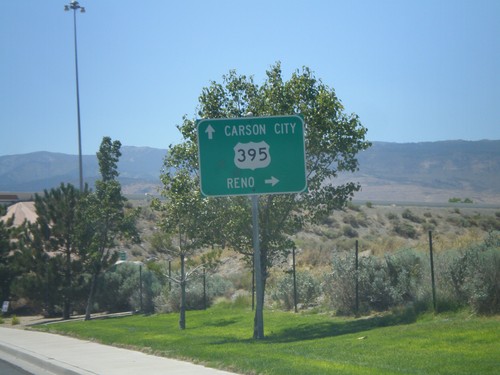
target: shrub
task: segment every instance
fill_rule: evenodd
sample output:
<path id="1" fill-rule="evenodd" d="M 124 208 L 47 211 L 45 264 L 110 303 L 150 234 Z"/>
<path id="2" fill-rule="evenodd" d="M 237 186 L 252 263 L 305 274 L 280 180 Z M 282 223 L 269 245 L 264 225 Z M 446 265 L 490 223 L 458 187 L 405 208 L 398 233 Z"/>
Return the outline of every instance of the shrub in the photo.
<path id="1" fill-rule="evenodd" d="M 121 311 L 140 310 L 141 306 L 141 290 L 142 292 L 142 308 L 143 312 L 150 313 L 154 312 L 154 305 L 153 300 L 160 292 L 161 286 L 159 281 L 155 274 L 149 270 L 146 266 L 142 266 L 141 275 L 137 264 L 125 263 L 116 266 L 111 270 L 103 274 L 98 283 L 98 292 L 96 295 L 96 302 L 99 309 L 114 312 Z M 140 286 L 142 276 L 142 289 Z"/>
<path id="2" fill-rule="evenodd" d="M 343 235 L 349 238 L 355 238 L 359 236 L 358 232 L 354 229 L 352 227 L 345 225 L 342 230 Z"/>
<path id="3" fill-rule="evenodd" d="M 420 296 L 420 287 L 423 277 L 424 262 L 421 254 L 411 250 L 403 250 L 394 254 L 385 256 L 387 267 L 388 276 L 390 281 L 392 302 L 394 304 L 401 304 L 409 302 L 416 302 Z"/>
<path id="4" fill-rule="evenodd" d="M 21 323 L 19 318 L 15 315 L 13 315 L 11 321 L 11 325 L 19 325 Z"/>
<path id="5" fill-rule="evenodd" d="M 500 253 L 499 249 L 488 248 L 490 249 L 479 250 L 476 256 L 471 257 L 470 263 L 468 267 L 468 273 L 465 285 L 465 290 L 467 294 L 469 304 L 474 311 L 481 314 L 495 314 L 500 312 Z"/>
<path id="6" fill-rule="evenodd" d="M 297 299 L 297 303 L 302 305 L 309 306 L 315 303 L 321 292 L 319 281 L 314 277 L 309 270 L 296 271 Z M 277 303 L 283 309 L 289 310 L 294 308 L 294 294 L 293 275 L 291 272 L 287 272 L 279 277 L 274 287 L 271 288 L 270 295 L 271 300 Z"/>
<path id="7" fill-rule="evenodd" d="M 363 308 L 364 311 L 375 310 L 380 311 L 387 310 L 392 304 L 392 297 L 390 281 L 385 262 L 381 259 L 370 255 L 369 257 L 361 258 L 359 264 L 359 292 L 360 304 Z"/>
<path id="8" fill-rule="evenodd" d="M 355 216 L 351 214 L 348 214 L 343 217 L 343 223 L 348 224 L 354 228 L 365 227 L 369 226 L 368 225 L 368 224 L 366 216 L 367 215 L 362 212 L 360 212 Z"/>
<path id="9" fill-rule="evenodd" d="M 438 285 L 440 296 L 448 306 L 470 306 L 474 312 L 482 314 L 495 314 L 500 312 L 500 236 L 499 232 L 492 232 L 483 244 L 461 251 L 448 251 L 439 258 L 439 267 L 440 281 Z M 438 306 L 442 304 L 442 300 L 438 300 Z"/>
<path id="10" fill-rule="evenodd" d="M 338 314 L 344 315 L 354 313 L 356 304 L 355 297 L 356 275 L 358 276 L 359 308 L 361 312 L 368 312 L 372 310 L 383 311 L 401 305 L 420 302 L 428 297 L 421 287 L 424 271 L 422 255 L 412 250 L 405 250 L 395 254 L 387 255 L 383 258 L 372 256 L 360 258 L 358 272 L 355 269 L 355 259 L 353 255 L 336 255 L 333 260 L 333 271 L 323 287 L 327 299 Z"/>
<path id="11" fill-rule="evenodd" d="M 225 296 L 228 297 L 233 287 L 231 282 L 218 275 L 212 275 L 206 278 L 206 297 L 204 294 L 203 285 L 203 281 L 201 277 L 187 281 L 186 290 L 186 308 L 189 310 L 203 309 L 205 307 L 209 307 L 217 297 Z M 180 311 L 180 286 L 177 284 L 173 284 L 170 292 L 167 286 L 160 295 L 154 299 L 155 310 L 159 312 L 176 312 Z"/>
<path id="12" fill-rule="evenodd" d="M 337 254 L 333 256 L 332 265 L 332 272 L 325 280 L 323 288 L 327 301 L 337 314 L 343 315 L 347 315 L 355 312 L 355 288 L 356 282 L 355 263 L 355 259 L 354 255 L 348 254 Z"/>
<path id="13" fill-rule="evenodd" d="M 397 214 L 393 213 L 387 213 L 386 216 L 390 221 L 395 221 L 399 220 L 399 218 Z"/>
<path id="14" fill-rule="evenodd" d="M 361 211 L 361 207 L 360 206 L 355 204 L 351 201 L 349 201 L 348 203 L 347 201 L 346 207 L 351 210 L 354 211 L 359 212 Z"/>
<path id="15" fill-rule="evenodd" d="M 417 231 L 411 224 L 407 223 L 403 223 L 397 222 L 396 224 L 395 222 L 393 229 L 395 233 L 402 237 L 407 238 L 415 239 L 418 238 L 418 233 Z"/>
<path id="16" fill-rule="evenodd" d="M 492 216 L 485 216 L 487 217 L 482 217 L 479 221 L 479 226 L 485 231 L 500 231 L 500 221 L 499 219 Z"/>
<path id="17" fill-rule="evenodd" d="M 402 214 L 402 217 L 412 222 L 416 223 L 420 223 L 424 222 L 424 220 L 418 216 L 413 213 L 410 209 L 405 209 Z"/>
<path id="18" fill-rule="evenodd" d="M 251 292 L 250 292 L 243 290 L 239 290 L 231 297 L 232 305 L 235 307 L 240 308 L 247 307 L 251 306 L 252 298 Z"/>

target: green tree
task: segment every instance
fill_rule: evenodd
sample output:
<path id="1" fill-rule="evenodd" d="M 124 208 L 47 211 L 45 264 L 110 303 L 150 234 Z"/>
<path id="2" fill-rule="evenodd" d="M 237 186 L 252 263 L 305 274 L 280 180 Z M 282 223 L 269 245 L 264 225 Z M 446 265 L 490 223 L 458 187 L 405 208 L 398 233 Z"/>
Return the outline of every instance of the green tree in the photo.
<path id="1" fill-rule="evenodd" d="M 170 280 L 180 285 L 180 308 L 179 329 L 186 329 L 186 286 L 190 276 L 195 274 L 201 265 L 187 270 L 186 261 L 204 247 L 209 241 L 213 215 L 209 206 L 209 200 L 202 197 L 197 187 L 197 182 L 186 169 L 179 169 L 175 171 L 162 174 L 161 179 L 164 186 L 161 194 L 167 198 L 164 202 L 157 199 L 152 200 L 152 206 L 161 213 L 160 226 L 164 232 L 154 236 L 152 243 L 153 247 L 161 251 L 171 258 L 178 258 L 180 262 L 180 274 L 178 278 L 171 275 Z M 168 156 L 165 164 L 169 165 Z"/>
<path id="2" fill-rule="evenodd" d="M 77 217 L 76 213 L 78 206 L 81 192 L 70 184 L 66 185 L 62 183 L 58 188 L 54 188 L 49 191 L 45 190 L 43 195 L 35 195 L 35 208 L 38 216 L 37 221 L 32 230 L 45 239 L 39 243 L 43 244 L 43 251 L 61 259 L 59 261 L 63 268 L 57 271 L 62 274 L 61 283 L 58 287 L 62 293 L 63 319 L 69 319 L 71 312 L 71 305 L 74 293 L 74 280 L 81 274 L 80 258 L 75 237 L 75 229 L 77 222 Z"/>
<path id="3" fill-rule="evenodd" d="M 14 251 L 16 248 L 14 240 L 17 234 L 17 230 L 13 225 L 14 218 L 4 221 L 0 219 L 0 302 L 3 301 L 9 300 L 10 296 L 10 290 L 11 284 L 17 274 L 15 265 L 13 264 L 14 260 Z"/>
<path id="4" fill-rule="evenodd" d="M 133 240 L 138 240 L 138 233 L 136 227 L 137 210 L 126 210 L 126 198 L 122 195 L 120 182 L 117 180 L 118 174 L 117 164 L 121 155 L 121 144 L 118 140 L 112 141 L 110 137 L 104 137 L 97 155 L 101 177 L 95 184 L 95 192 L 90 192 L 83 197 L 82 204 L 78 213 L 81 224 L 78 229 L 80 245 L 82 250 L 82 258 L 91 276 L 89 291 L 85 316 L 86 320 L 90 320 L 98 276 L 117 260 L 117 252 L 113 250 L 117 244 L 117 240 L 123 238 L 129 238 Z"/>
<path id="5" fill-rule="evenodd" d="M 51 317 L 56 315 L 57 310 L 56 306 L 61 303 L 63 299 L 61 287 L 63 284 L 62 273 L 60 272 L 63 268 L 61 261 L 61 256 L 55 256 L 51 252 L 51 238 L 50 231 L 47 227 L 42 225 L 41 226 L 39 221 L 31 224 L 25 222 L 22 227 L 22 231 L 18 234 L 16 244 L 17 248 L 12 263 L 17 269 L 19 274 L 14 281 L 12 285 L 13 294 L 17 296 L 25 298 L 36 306 L 43 306 L 43 312 L 45 316 Z"/>
<path id="6" fill-rule="evenodd" d="M 370 143 L 365 140 L 367 129 L 362 126 L 357 115 L 344 113 L 344 109 L 334 91 L 314 76 L 313 72 L 307 67 L 294 72 L 288 81 L 283 80 L 280 62 L 268 69 L 266 80 L 259 87 L 250 76 L 238 75 L 233 70 L 223 77 L 222 83 L 212 82 L 209 87 L 203 89 L 199 98 L 198 117 L 203 118 L 221 118 L 242 117 L 250 113 L 254 116 L 266 116 L 299 114 L 303 116 L 306 124 L 306 159 L 308 190 L 298 198 L 296 194 L 264 195 L 259 198 L 260 243 L 262 283 L 265 290 L 269 267 L 283 259 L 294 246 L 290 236 L 302 228 L 305 222 L 315 222 L 322 219 L 333 210 L 343 207 L 361 187 L 358 183 L 336 184 L 335 178 L 342 172 L 352 172 L 358 169 L 357 153 L 369 147 Z M 246 254 L 252 249 L 250 203 L 248 199 L 236 198 L 216 198 L 208 200 L 216 215 L 215 226 L 219 228 L 211 240 L 220 242 Z M 182 125 L 178 127 L 184 139 L 183 143 L 170 147 L 165 170 L 171 168 L 184 169 L 193 179 L 197 179 L 198 158 L 195 120 L 184 117 Z M 257 296 L 256 315 L 254 325 L 254 338 L 263 338 L 262 310 L 264 299 L 264 292 Z"/>

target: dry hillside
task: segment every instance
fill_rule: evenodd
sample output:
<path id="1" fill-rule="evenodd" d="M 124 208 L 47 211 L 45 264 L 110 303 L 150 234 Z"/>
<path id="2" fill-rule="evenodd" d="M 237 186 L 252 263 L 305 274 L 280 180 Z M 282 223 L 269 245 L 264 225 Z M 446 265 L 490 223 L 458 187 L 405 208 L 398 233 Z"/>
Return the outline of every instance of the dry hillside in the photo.
<path id="1" fill-rule="evenodd" d="M 297 261 L 300 266 L 309 268 L 328 265 L 331 259 L 331 253 L 338 251 L 354 251 L 356 241 L 358 241 L 360 252 L 368 252 L 376 255 L 408 248 L 427 250 L 429 241 L 429 231 L 432 231 L 435 251 L 464 248 L 472 244 L 481 242 L 492 231 L 500 231 L 500 208 L 492 206 L 476 206 L 472 204 L 451 204 L 443 206 L 405 205 L 389 205 L 373 204 L 369 203 L 352 203 L 344 210 L 335 212 L 318 225 L 310 225 L 294 237 L 297 248 Z M 144 211 L 139 224 L 142 235 L 143 243 L 125 249 L 130 259 L 144 259 L 161 256 L 150 249 L 148 239 L 152 232 L 157 229 L 154 214 L 148 207 L 146 201 L 133 201 L 134 205 L 141 205 Z M 225 257 L 233 257 L 232 252 L 225 252 Z M 230 261 L 226 259 L 235 268 L 234 259 Z"/>

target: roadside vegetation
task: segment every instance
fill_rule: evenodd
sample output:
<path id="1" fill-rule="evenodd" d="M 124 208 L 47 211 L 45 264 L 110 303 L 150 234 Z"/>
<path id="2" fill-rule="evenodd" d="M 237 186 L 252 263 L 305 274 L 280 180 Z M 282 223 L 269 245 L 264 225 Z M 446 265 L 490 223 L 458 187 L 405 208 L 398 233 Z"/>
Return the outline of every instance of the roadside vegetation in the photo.
<path id="1" fill-rule="evenodd" d="M 429 251 L 428 229 L 433 232 L 437 312 L 454 311 L 465 307 L 478 314 L 498 314 L 500 307 L 500 211 L 493 209 L 434 207 L 409 207 L 351 204 L 346 209 L 334 212 L 320 224 L 310 225 L 293 237 L 296 247 L 296 279 L 297 307 L 299 311 L 312 311 L 340 315 L 368 315 L 403 306 L 412 308 L 419 312 L 433 311 Z M 163 249 L 165 244 L 158 240 L 147 242 L 157 234 L 155 214 L 144 201 L 131 201 L 129 210 L 139 210 L 137 228 L 144 240 L 140 244 L 124 243 L 117 248 L 127 259 L 111 266 L 98 277 L 93 307 L 96 312 L 142 311 L 146 314 L 180 312 L 181 293 L 180 285 L 174 281 L 180 277 L 180 259 L 169 256 Z M 202 309 L 210 306 L 219 298 L 252 300 L 252 265 L 243 256 L 228 249 L 209 248 L 187 258 L 186 268 L 194 270 L 186 284 L 186 311 Z M 26 284 L 27 277 L 33 277 L 34 273 L 15 275 L 21 268 L 4 266 L 4 275 L 13 275 L 2 279 L 5 286 L 10 279 L 12 293 L 11 312 L 18 314 L 47 312 L 45 294 L 47 286 L 42 277 L 40 283 Z M 292 256 L 288 255 L 269 272 L 265 304 L 265 309 L 295 310 Z M 76 284 L 73 296 L 73 314 L 85 313 L 86 293 L 81 289 L 86 284 Z M 413 227 L 418 235 L 411 238 L 394 230 L 394 222 L 403 222 Z M 64 301 L 62 297 L 60 301 L 54 300 L 53 315 L 63 314 Z M 354 248 L 357 240 L 359 247 L 359 270 L 355 272 Z M 21 285 L 31 285 L 33 294 L 22 293 Z M 355 289 L 357 275 L 359 300 L 356 310 Z M 0 229 L 10 228 L 11 232 L 19 233 L 18 229 L 12 228 L 0 223 Z M 3 258 L 11 266 L 15 258 Z M 351 238 L 350 231 L 356 231 L 357 236 Z"/>
<path id="2" fill-rule="evenodd" d="M 399 309 L 383 314 L 376 314 L 360 319 L 333 317 L 329 314 L 300 314 L 265 310 L 266 340 L 252 340 L 248 330 L 254 315 L 248 306 L 241 306 L 241 300 L 232 303 L 225 300 L 204 311 L 189 311 L 189 324 L 185 331 L 178 330 L 177 316 L 173 314 L 141 315 L 84 322 L 71 322 L 38 326 L 41 330 L 61 333 L 112 345 L 141 350 L 148 353 L 190 361 L 243 374 L 392 374 L 410 373 L 419 374 L 497 374 L 500 351 L 498 347 L 498 331 L 500 324 L 498 317 L 490 318 L 472 316 L 466 311 L 436 315 L 424 314 L 417 317 L 412 310 Z"/>
<path id="3" fill-rule="evenodd" d="M 35 222 L 26 221 L 20 226 L 14 226 L 14 218 L 0 222 L 0 301 L 11 301 L 10 310 L 25 310 L 51 316 L 62 315 L 63 319 L 69 319 L 74 311 L 85 312 L 86 319 L 90 319 L 95 307 L 97 285 L 103 274 L 116 262 L 118 255 L 116 248 L 119 243 L 138 241 L 138 233 L 135 226 L 138 211 L 127 205 L 117 178 L 117 165 L 120 155 L 121 143 L 104 136 L 97 154 L 101 178 L 95 182 L 95 191 L 91 191 L 86 185 L 82 192 L 70 184 L 61 183 L 60 187 L 35 195 L 35 206 L 37 217 Z"/>

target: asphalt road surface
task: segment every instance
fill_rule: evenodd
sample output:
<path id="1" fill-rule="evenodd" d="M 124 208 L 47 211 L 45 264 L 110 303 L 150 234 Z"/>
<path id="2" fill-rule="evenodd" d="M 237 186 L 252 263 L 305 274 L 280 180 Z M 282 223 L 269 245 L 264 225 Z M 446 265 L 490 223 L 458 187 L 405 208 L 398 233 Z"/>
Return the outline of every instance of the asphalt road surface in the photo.
<path id="1" fill-rule="evenodd" d="M 33 375 L 33 374 L 22 369 L 12 364 L 1 359 L 0 360 L 0 374 L 5 375 Z"/>

